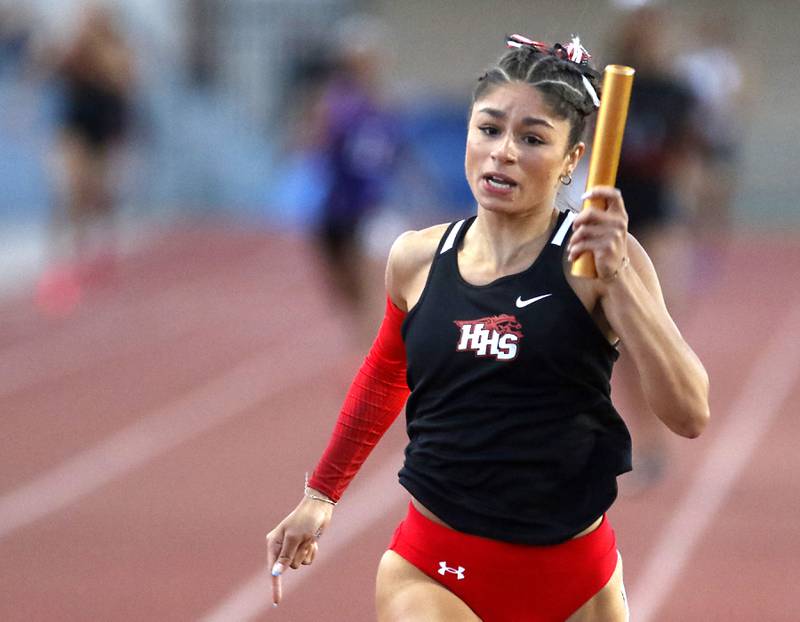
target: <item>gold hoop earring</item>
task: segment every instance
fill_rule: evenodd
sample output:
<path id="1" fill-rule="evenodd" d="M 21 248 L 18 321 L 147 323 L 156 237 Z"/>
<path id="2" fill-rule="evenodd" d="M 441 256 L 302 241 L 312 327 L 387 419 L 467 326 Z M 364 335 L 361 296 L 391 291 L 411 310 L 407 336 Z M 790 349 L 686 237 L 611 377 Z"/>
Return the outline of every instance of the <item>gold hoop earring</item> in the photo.
<path id="1" fill-rule="evenodd" d="M 560 183 L 566 186 L 570 185 L 572 182 L 572 177 L 569 173 L 565 175 L 564 174 L 560 175 L 559 178 Z"/>

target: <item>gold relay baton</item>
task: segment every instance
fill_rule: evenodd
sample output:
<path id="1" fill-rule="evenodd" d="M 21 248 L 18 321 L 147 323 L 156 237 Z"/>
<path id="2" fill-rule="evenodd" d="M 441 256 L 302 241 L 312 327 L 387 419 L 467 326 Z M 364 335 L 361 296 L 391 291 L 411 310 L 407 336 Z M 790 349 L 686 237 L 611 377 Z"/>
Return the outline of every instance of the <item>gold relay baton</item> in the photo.
<path id="1" fill-rule="evenodd" d="M 607 65 L 604 71 L 602 94 L 588 174 L 586 191 L 600 185 L 612 186 L 615 184 L 627 115 L 635 70 L 631 67 L 619 65 Z M 574 261 L 571 270 L 572 275 L 593 278 L 597 277 L 593 254 L 586 251 Z M 588 199 L 583 202 L 582 210 L 593 206 L 605 210 L 604 202 Z"/>

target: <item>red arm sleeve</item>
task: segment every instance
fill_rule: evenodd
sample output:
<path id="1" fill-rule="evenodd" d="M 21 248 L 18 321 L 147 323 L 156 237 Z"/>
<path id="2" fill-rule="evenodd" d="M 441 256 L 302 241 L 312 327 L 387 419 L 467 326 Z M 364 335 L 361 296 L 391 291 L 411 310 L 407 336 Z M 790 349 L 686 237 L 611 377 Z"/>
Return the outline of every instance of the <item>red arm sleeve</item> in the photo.
<path id="1" fill-rule="evenodd" d="M 386 312 L 377 336 L 370 350 L 349 389 L 329 443 L 308 482 L 308 486 L 325 494 L 333 500 L 337 501 L 381 437 L 397 417 L 409 394 L 406 378 L 406 353 L 401 334 L 401 325 L 406 315 L 387 297 Z"/>

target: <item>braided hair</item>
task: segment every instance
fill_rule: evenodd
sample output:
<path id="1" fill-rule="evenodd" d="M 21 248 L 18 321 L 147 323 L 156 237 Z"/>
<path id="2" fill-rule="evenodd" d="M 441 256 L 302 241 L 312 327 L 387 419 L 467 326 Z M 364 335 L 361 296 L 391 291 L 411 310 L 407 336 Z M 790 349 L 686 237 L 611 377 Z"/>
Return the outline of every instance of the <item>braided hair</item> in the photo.
<path id="1" fill-rule="evenodd" d="M 600 74 L 588 65 L 588 58 L 578 62 L 569 60 L 564 47 L 558 44 L 551 48 L 544 48 L 542 44 L 524 45 L 512 47 L 490 68 L 479 78 L 472 95 L 472 105 L 498 85 L 514 82 L 527 83 L 537 88 L 555 115 L 570 122 L 568 149 L 573 147 L 582 139 L 586 125 L 586 118 L 596 110 L 596 98 L 600 96 Z M 587 88 L 587 80 L 594 93 Z"/>

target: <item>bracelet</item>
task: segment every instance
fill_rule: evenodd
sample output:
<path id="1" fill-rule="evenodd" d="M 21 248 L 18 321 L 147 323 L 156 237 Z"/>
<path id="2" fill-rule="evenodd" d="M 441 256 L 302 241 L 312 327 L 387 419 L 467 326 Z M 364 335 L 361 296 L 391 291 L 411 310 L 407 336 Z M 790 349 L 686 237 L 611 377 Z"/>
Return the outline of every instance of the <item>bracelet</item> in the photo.
<path id="1" fill-rule="evenodd" d="M 626 255 L 622 260 L 620 266 L 616 269 L 614 273 L 609 276 L 605 277 L 600 277 L 600 280 L 607 283 L 616 280 L 620 272 L 628 266 L 630 262 L 628 257 Z"/>
<path id="2" fill-rule="evenodd" d="M 308 482 L 308 473 L 305 474 L 304 491 L 304 496 L 310 499 L 327 503 L 333 506 L 337 506 L 337 502 L 325 497 L 323 497 L 316 495 L 309 491 Z"/>

